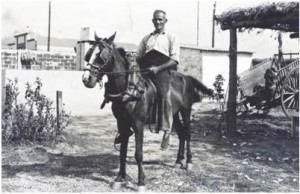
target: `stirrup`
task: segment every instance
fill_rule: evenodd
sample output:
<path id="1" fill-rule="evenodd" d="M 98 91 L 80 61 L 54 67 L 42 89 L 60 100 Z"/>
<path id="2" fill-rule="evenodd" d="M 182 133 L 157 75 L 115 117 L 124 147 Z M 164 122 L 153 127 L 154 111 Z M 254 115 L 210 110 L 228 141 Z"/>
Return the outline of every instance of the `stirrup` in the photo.
<path id="1" fill-rule="evenodd" d="M 118 132 L 115 137 L 114 142 L 114 144 L 120 144 L 121 142 L 121 136 L 119 132 Z"/>
<path id="2" fill-rule="evenodd" d="M 118 131 L 117 133 L 114 140 L 114 147 L 116 151 L 120 151 L 121 141 L 121 135 Z M 133 135 L 134 132 L 130 130 L 129 135 L 128 133 L 129 137 Z"/>
<path id="3" fill-rule="evenodd" d="M 121 134 L 118 132 L 115 137 L 114 142 L 114 144 L 120 144 L 121 142 Z M 132 136 L 134 132 L 130 130 L 130 131 L 128 135 L 129 137 Z"/>

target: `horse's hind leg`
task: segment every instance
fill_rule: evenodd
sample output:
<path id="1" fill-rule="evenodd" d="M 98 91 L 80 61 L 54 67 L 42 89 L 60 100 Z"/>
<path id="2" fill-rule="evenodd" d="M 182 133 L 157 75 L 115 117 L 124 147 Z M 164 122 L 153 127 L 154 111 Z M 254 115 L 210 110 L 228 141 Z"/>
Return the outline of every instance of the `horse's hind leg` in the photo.
<path id="1" fill-rule="evenodd" d="M 191 108 L 187 109 L 183 110 L 185 111 L 181 111 L 181 113 L 183 121 L 184 129 L 184 133 L 185 139 L 187 143 L 187 161 L 186 159 L 187 166 L 186 168 L 188 171 L 191 170 L 192 166 L 192 154 L 190 144 L 191 137 L 190 122 Z"/>
<path id="2" fill-rule="evenodd" d="M 179 140 L 179 147 L 177 157 L 177 161 L 176 159 L 175 166 L 177 168 L 182 168 L 183 166 L 182 160 L 184 159 L 184 153 L 185 139 L 184 135 L 183 126 L 180 121 L 179 117 L 179 113 L 178 113 L 174 115 L 173 120 L 173 126 L 175 129 L 177 133 Z"/>

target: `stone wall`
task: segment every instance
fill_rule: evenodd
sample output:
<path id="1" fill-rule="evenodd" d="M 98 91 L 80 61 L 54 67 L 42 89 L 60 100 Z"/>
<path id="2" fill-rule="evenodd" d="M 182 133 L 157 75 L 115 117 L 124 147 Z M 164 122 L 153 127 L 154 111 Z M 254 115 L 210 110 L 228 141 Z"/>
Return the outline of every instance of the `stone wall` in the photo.
<path id="1" fill-rule="evenodd" d="M 1 60 L 2 68 L 5 69 L 17 69 L 18 65 L 18 52 L 17 54 L 16 50 L 2 50 L 1 55 Z"/>
<path id="2" fill-rule="evenodd" d="M 180 50 L 180 62 L 178 66 L 178 71 L 186 75 L 190 75 L 196 78 L 201 81 L 202 81 L 202 55 L 200 51 L 196 49 L 191 48 L 181 47 Z"/>
<path id="3" fill-rule="evenodd" d="M 1 63 L 3 69 L 22 69 L 45 70 L 77 70 L 76 63 L 76 52 L 55 52 L 24 50 L 2 50 L 1 55 Z"/>

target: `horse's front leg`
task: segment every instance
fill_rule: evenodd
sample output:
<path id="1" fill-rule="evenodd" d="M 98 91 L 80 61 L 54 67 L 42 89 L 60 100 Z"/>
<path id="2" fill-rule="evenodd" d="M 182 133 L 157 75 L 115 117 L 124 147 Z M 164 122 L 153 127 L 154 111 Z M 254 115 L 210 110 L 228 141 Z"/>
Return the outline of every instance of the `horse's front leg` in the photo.
<path id="1" fill-rule="evenodd" d="M 118 120 L 118 127 L 120 132 L 121 140 L 120 157 L 119 156 L 120 162 L 120 166 L 119 173 L 113 185 L 113 188 L 117 189 L 117 188 L 121 187 L 121 185 L 126 179 L 126 163 L 127 153 L 128 143 L 130 135 L 130 126 L 125 124 L 127 123 L 125 122 L 119 122 Z"/>
<path id="2" fill-rule="evenodd" d="M 136 121 L 134 126 L 133 127 L 135 133 L 135 137 L 136 147 L 135 157 L 138 167 L 138 191 L 141 192 L 145 191 L 145 183 L 144 181 L 145 177 L 143 169 L 143 163 L 142 165 L 143 159 L 143 140 L 144 134 L 143 123 L 139 121 Z"/>

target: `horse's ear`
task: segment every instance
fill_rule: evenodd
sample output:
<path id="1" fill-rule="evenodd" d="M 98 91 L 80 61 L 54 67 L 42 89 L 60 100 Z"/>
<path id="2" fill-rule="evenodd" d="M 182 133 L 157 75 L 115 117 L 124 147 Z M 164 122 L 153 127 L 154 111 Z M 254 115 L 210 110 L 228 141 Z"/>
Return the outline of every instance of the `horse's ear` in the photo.
<path id="1" fill-rule="evenodd" d="M 96 42 L 100 41 L 100 39 L 97 35 L 95 30 L 94 33 L 94 37 Z"/>
<path id="2" fill-rule="evenodd" d="M 107 42 L 108 44 L 112 44 L 115 38 L 116 34 L 116 31 L 112 36 L 108 38 Z"/>

